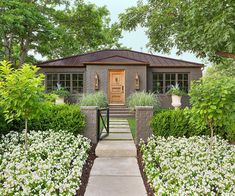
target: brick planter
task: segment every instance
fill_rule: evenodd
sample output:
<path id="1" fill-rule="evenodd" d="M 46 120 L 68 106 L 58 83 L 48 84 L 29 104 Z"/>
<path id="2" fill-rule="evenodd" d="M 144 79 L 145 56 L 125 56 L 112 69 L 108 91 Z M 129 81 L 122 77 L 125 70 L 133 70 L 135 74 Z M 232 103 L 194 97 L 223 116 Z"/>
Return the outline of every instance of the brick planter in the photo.
<path id="1" fill-rule="evenodd" d="M 135 111 L 136 127 L 136 134 L 135 143 L 138 144 L 139 144 L 140 140 L 141 139 L 145 141 L 146 142 L 149 136 L 150 137 L 152 135 L 152 131 L 150 127 L 150 121 L 153 116 L 153 107 L 151 106 L 137 106 L 135 107 L 136 113 Z"/>

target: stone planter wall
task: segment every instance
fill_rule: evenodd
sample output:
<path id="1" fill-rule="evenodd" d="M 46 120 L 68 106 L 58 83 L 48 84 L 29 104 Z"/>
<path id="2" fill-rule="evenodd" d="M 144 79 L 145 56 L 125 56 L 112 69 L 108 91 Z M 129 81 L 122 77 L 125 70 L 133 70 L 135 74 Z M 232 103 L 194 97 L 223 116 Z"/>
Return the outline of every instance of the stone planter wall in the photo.
<path id="1" fill-rule="evenodd" d="M 153 116 L 153 107 L 151 106 L 137 106 L 136 108 L 135 106 L 136 112 L 135 111 L 136 129 L 136 134 L 135 143 L 138 144 L 139 144 L 140 140 L 141 139 L 147 142 L 148 137 L 149 137 L 152 135 L 152 131 L 150 127 L 150 121 Z"/>
<path id="2" fill-rule="evenodd" d="M 97 119 L 97 113 L 98 107 L 96 106 L 82 106 L 81 109 L 82 113 L 85 114 L 86 118 L 86 125 L 82 133 L 82 135 L 83 135 L 91 140 L 92 143 L 96 144 L 98 142 L 97 139 L 97 128 L 98 124 Z"/>

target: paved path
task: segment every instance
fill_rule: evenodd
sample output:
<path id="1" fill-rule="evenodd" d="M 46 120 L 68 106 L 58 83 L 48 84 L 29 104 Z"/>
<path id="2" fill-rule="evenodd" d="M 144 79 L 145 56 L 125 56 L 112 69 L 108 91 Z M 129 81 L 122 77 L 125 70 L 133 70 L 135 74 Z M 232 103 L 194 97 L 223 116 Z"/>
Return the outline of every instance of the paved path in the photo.
<path id="1" fill-rule="evenodd" d="M 136 148 L 133 141 L 127 119 L 110 119 L 110 134 L 98 143 L 96 150 L 97 157 L 92 168 L 87 188 L 86 189 L 85 196 L 143 196 L 147 195 L 139 169 L 136 157 Z"/>

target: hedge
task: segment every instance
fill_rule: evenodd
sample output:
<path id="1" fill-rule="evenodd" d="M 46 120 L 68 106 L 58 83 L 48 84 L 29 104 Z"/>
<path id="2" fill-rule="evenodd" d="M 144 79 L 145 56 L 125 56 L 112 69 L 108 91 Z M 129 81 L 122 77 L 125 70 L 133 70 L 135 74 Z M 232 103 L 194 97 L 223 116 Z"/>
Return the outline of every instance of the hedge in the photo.
<path id="1" fill-rule="evenodd" d="M 202 135 L 207 135 L 211 134 L 209 128 L 204 125 L 202 125 L 198 126 L 198 123 L 196 123 L 198 117 L 189 109 L 178 109 L 176 110 L 170 109 L 168 110 L 164 110 L 160 112 L 154 114 L 154 116 L 151 121 L 151 125 L 153 132 L 154 135 L 167 137 L 172 136 L 177 137 L 181 137 L 185 136 L 186 137 Z M 226 126 L 220 127 L 222 128 L 217 127 L 216 129 L 216 133 L 224 138 L 233 141 L 235 141 L 235 137 L 234 124 L 233 125 L 232 122 L 230 127 Z"/>
<path id="2" fill-rule="evenodd" d="M 84 116 L 81 112 L 80 107 L 77 105 L 53 105 L 53 106 L 46 108 L 45 109 L 38 119 L 33 119 L 29 121 L 29 129 L 32 130 L 39 130 L 43 131 L 47 130 L 52 129 L 56 131 L 62 130 L 66 130 L 75 134 L 76 134 L 80 133 L 83 129 L 85 125 L 85 120 Z M 10 131 L 19 131 L 24 129 L 24 123 L 22 120 L 16 121 L 16 120 L 11 122 L 7 124 L 5 120 L 2 112 L 0 112 L 0 131 L 4 134 Z"/>

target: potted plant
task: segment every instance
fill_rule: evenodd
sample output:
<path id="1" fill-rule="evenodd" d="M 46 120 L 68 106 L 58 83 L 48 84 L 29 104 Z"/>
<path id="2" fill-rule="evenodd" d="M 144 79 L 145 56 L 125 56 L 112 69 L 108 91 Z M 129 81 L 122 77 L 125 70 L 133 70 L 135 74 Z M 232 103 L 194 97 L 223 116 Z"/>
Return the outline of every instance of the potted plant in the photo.
<path id="1" fill-rule="evenodd" d="M 62 87 L 61 86 L 58 82 L 57 84 L 57 89 L 53 91 L 54 92 L 52 93 L 57 95 L 57 97 L 55 101 L 56 104 L 64 104 L 64 101 L 65 97 L 69 96 L 69 94 L 70 94 L 68 90 L 67 90 Z"/>
<path id="2" fill-rule="evenodd" d="M 173 84 L 170 89 L 167 93 L 168 94 L 172 96 L 172 106 L 175 108 L 179 108 L 182 104 L 181 105 L 181 100 L 182 96 L 186 94 L 183 90 L 182 91 L 177 83 L 175 86 Z"/>

